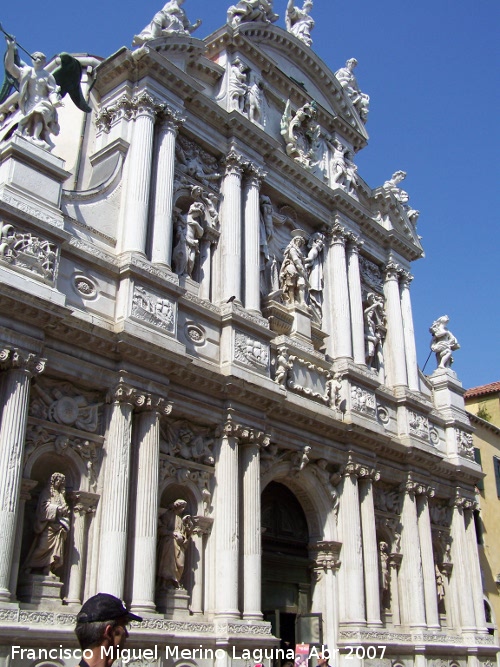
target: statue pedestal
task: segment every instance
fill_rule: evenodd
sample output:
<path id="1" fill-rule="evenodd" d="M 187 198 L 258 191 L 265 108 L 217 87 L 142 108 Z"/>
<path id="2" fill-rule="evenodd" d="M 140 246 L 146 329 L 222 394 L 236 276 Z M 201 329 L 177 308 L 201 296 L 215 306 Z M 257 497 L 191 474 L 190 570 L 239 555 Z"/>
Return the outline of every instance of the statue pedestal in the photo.
<path id="1" fill-rule="evenodd" d="M 178 589 L 168 589 L 157 593 L 156 600 L 157 608 L 159 612 L 165 614 L 166 618 L 182 618 L 190 616 L 189 608 L 189 595 L 185 589 L 180 588 Z"/>
<path id="2" fill-rule="evenodd" d="M 290 335 L 291 338 L 299 341 L 313 348 L 312 339 L 311 316 L 308 307 L 296 304 L 293 306 L 289 306 L 290 313 L 293 313 L 294 318 Z"/>
<path id="3" fill-rule="evenodd" d="M 446 452 L 449 458 L 457 458 L 460 454 L 460 443 L 458 439 L 460 432 L 471 433 L 470 422 L 466 412 L 463 396 L 465 391 L 455 372 L 448 368 L 437 368 L 427 379 L 431 385 L 433 390 L 433 397 L 434 405 L 447 422 L 445 430 L 446 438 Z"/>
<path id="4" fill-rule="evenodd" d="M 63 216 L 60 207 L 62 184 L 71 174 L 64 169 L 64 160 L 37 146 L 17 133 L 11 138 L 0 146 L 0 199 L 12 207 L 30 215 L 39 220 L 62 229 L 64 225 Z"/>
<path id="5" fill-rule="evenodd" d="M 28 574 L 21 582 L 18 589 L 18 596 L 21 601 L 36 604 L 51 602 L 56 602 L 58 606 L 62 604 L 61 597 L 61 591 L 64 585 L 56 575 Z"/>

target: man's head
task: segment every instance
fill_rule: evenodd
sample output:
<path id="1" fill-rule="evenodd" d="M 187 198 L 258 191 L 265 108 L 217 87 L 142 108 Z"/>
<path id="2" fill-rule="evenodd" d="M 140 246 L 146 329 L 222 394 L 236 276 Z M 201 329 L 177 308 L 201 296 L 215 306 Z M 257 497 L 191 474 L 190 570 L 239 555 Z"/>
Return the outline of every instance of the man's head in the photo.
<path id="1" fill-rule="evenodd" d="M 323 653 L 319 653 L 317 661 L 317 666 L 320 667 L 327 667 L 328 663 L 328 659 L 325 657 Z"/>
<path id="2" fill-rule="evenodd" d="M 142 618 L 128 611 L 120 600 L 111 594 L 100 593 L 86 600 L 77 616 L 75 632 L 82 650 L 103 646 L 110 648 L 123 647 L 128 636 L 127 625 L 130 621 L 142 621 Z M 110 656 L 105 664 L 109 667 L 115 658 L 114 651 L 111 651 Z"/>
<path id="3" fill-rule="evenodd" d="M 37 70 L 41 69 L 45 66 L 46 62 L 46 55 L 41 52 L 34 52 L 31 56 L 32 61 L 35 69 Z"/>

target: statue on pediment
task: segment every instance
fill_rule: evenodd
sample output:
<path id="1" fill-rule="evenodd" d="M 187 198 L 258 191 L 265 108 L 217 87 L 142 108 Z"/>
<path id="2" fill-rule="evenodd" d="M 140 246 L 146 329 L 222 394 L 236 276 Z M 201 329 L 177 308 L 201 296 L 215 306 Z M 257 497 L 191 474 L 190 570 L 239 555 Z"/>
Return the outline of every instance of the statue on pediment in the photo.
<path id="1" fill-rule="evenodd" d="M 395 198 L 401 205 L 410 221 L 415 225 L 420 213 L 419 211 L 414 209 L 408 204 L 409 200 L 409 196 L 406 191 L 399 187 L 399 185 L 406 177 L 406 171 L 398 170 L 393 174 L 391 178 L 384 182 L 383 187 L 388 191 L 392 193 Z"/>
<path id="2" fill-rule="evenodd" d="M 366 123 L 369 110 L 369 96 L 366 94 L 361 92 L 356 78 L 354 74 L 354 70 L 358 63 L 355 58 L 347 60 L 345 67 L 339 69 L 335 74 L 336 78 L 344 89 L 358 113 L 362 122 Z"/>
<path id="3" fill-rule="evenodd" d="M 449 317 L 445 315 L 434 321 L 429 330 L 432 335 L 432 338 L 430 346 L 432 351 L 435 352 L 438 368 L 450 368 L 453 362 L 452 352 L 460 348 L 458 341 L 454 335 L 446 328 L 449 321 Z"/>
<path id="4" fill-rule="evenodd" d="M 273 11 L 273 5 L 272 0 L 240 0 L 237 4 L 229 7 L 227 14 L 227 23 L 234 28 L 242 23 L 249 22 L 258 22 L 271 23 L 276 22 L 279 17 Z"/>
<path id="5" fill-rule="evenodd" d="M 134 36 L 132 44 L 138 46 L 146 43 L 154 39 L 170 37 L 176 35 L 190 36 L 201 24 L 200 18 L 193 24 L 190 23 L 184 10 L 181 6 L 186 0 L 169 0 L 160 11 L 155 14 L 152 20 L 138 35 Z"/>
<path id="6" fill-rule="evenodd" d="M 295 36 L 309 47 L 312 43 L 311 32 L 315 24 L 314 20 L 310 15 L 313 5 L 312 0 L 304 0 L 302 10 L 294 5 L 294 0 L 289 0 L 288 2 L 285 19 L 287 31 Z"/>

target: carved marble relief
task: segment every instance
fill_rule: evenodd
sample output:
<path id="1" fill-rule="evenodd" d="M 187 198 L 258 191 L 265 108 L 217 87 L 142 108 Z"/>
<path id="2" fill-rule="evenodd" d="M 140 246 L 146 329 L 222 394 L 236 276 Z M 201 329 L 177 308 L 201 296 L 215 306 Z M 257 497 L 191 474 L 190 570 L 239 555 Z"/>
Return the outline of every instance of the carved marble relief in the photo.
<path id="1" fill-rule="evenodd" d="M 285 142 L 286 154 L 307 169 L 311 169 L 318 160 L 318 148 L 321 129 L 317 121 L 317 111 L 315 102 L 307 103 L 300 108 L 294 113 L 291 106 L 291 101 L 288 99 L 281 121 L 281 134 Z"/>
<path id="2" fill-rule="evenodd" d="M 253 339 L 252 337 L 240 331 L 236 331 L 234 341 L 234 359 L 245 365 L 260 371 L 268 371 L 269 367 L 269 345 L 258 340 Z"/>
<path id="3" fill-rule="evenodd" d="M 370 416 L 375 416 L 376 412 L 376 399 L 375 394 L 359 386 L 352 384 L 351 387 L 351 399 L 352 409 L 359 412 L 364 413 Z"/>
<path id="4" fill-rule="evenodd" d="M 457 440 L 458 448 L 459 455 L 471 461 L 475 461 L 475 457 L 473 439 L 472 434 L 466 432 L 460 429 L 455 429 L 456 436 Z"/>
<path id="5" fill-rule="evenodd" d="M 410 436 L 411 435 L 418 437 L 424 440 L 429 441 L 429 422 L 427 417 L 418 413 L 412 411 L 408 411 L 408 420 Z"/>
<path id="6" fill-rule="evenodd" d="M 176 314 L 176 305 L 172 300 L 162 297 L 158 294 L 136 283 L 133 294 L 131 316 L 143 322 L 151 325 L 170 333 L 175 332 Z"/>
<path id="7" fill-rule="evenodd" d="M 194 483 L 198 488 L 202 497 L 205 517 L 211 512 L 211 500 L 212 496 L 209 488 L 210 482 L 213 472 L 203 468 L 195 463 L 190 465 L 180 461 L 175 461 L 160 454 L 159 476 L 160 484 L 170 479 L 176 482 L 177 484 L 182 485 L 188 482 Z"/>
<path id="8" fill-rule="evenodd" d="M 185 420 L 179 420 L 177 421 L 166 421 L 161 424 L 161 431 L 160 450 L 170 456 L 192 461 L 200 462 L 206 465 L 214 465 L 214 458 L 212 452 L 214 442 L 214 438 L 209 429 L 191 424 Z"/>
<path id="9" fill-rule="evenodd" d="M 23 232 L 12 225 L 0 221 L 0 261 L 7 263 L 12 267 L 25 270 L 51 283 L 55 281 L 58 263 L 59 251 L 58 246 L 44 238 L 28 232 Z"/>
<path id="10" fill-rule="evenodd" d="M 383 286 L 384 282 L 382 270 L 379 266 L 360 254 L 359 260 L 361 280 L 365 292 L 374 291 L 379 294 L 383 294 Z"/>
<path id="11" fill-rule="evenodd" d="M 213 156 L 202 148 L 200 145 L 181 134 L 179 134 L 176 140 L 176 170 L 178 173 L 178 180 L 182 183 L 188 183 L 200 185 L 218 191 L 222 172 L 221 166 L 218 160 Z"/>

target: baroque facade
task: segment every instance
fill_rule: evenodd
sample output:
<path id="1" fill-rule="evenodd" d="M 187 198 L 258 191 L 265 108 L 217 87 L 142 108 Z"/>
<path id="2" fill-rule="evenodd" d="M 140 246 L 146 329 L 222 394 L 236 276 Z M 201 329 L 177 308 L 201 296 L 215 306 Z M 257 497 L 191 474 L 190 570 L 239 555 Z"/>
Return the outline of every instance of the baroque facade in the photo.
<path id="1" fill-rule="evenodd" d="M 16 92 L 3 103 L 0 136 L 0 362 L 2 389 L 0 443 L 0 656 L 3 666 L 26 664 L 11 655 L 10 644 L 74 646 L 73 621 L 82 600 L 101 590 L 122 598 L 145 620 L 132 629 L 131 645 L 218 649 L 216 656 L 184 661 L 162 655 L 153 664 L 248 666 L 234 656 L 246 649 L 275 649 L 301 641 L 329 646 L 332 664 L 395 667 L 492 667 L 497 648 L 486 626 L 474 522 L 475 484 L 482 476 L 469 447 L 472 429 L 464 408 L 462 387 L 450 365 L 456 343 L 443 316 L 431 328 L 439 368 L 426 377 L 418 370 L 410 300 L 411 264 L 424 254 L 416 229 L 418 214 L 400 186 L 404 171 L 372 189 L 357 173 L 355 154 L 366 146 L 369 97 L 358 89 L 353 58 L 334 74 L 312 51 L 310 1 L 301 9 L 289 2 L 285 31 L 269 2 L 240 2 L 229 9 L 227 24 L 203 40 L 191 36 L 196 27 L 173 0 L 134 39 L 135 51 L 124 47 L 107 59 L 79 58 L 91 113 L 67 105 L 59 114 L 60 134 L 52 137 L 57 112 L 47 121 L 51 76 L 46 75 L 47 100 L 43 111 L 26 107 Z"/>

